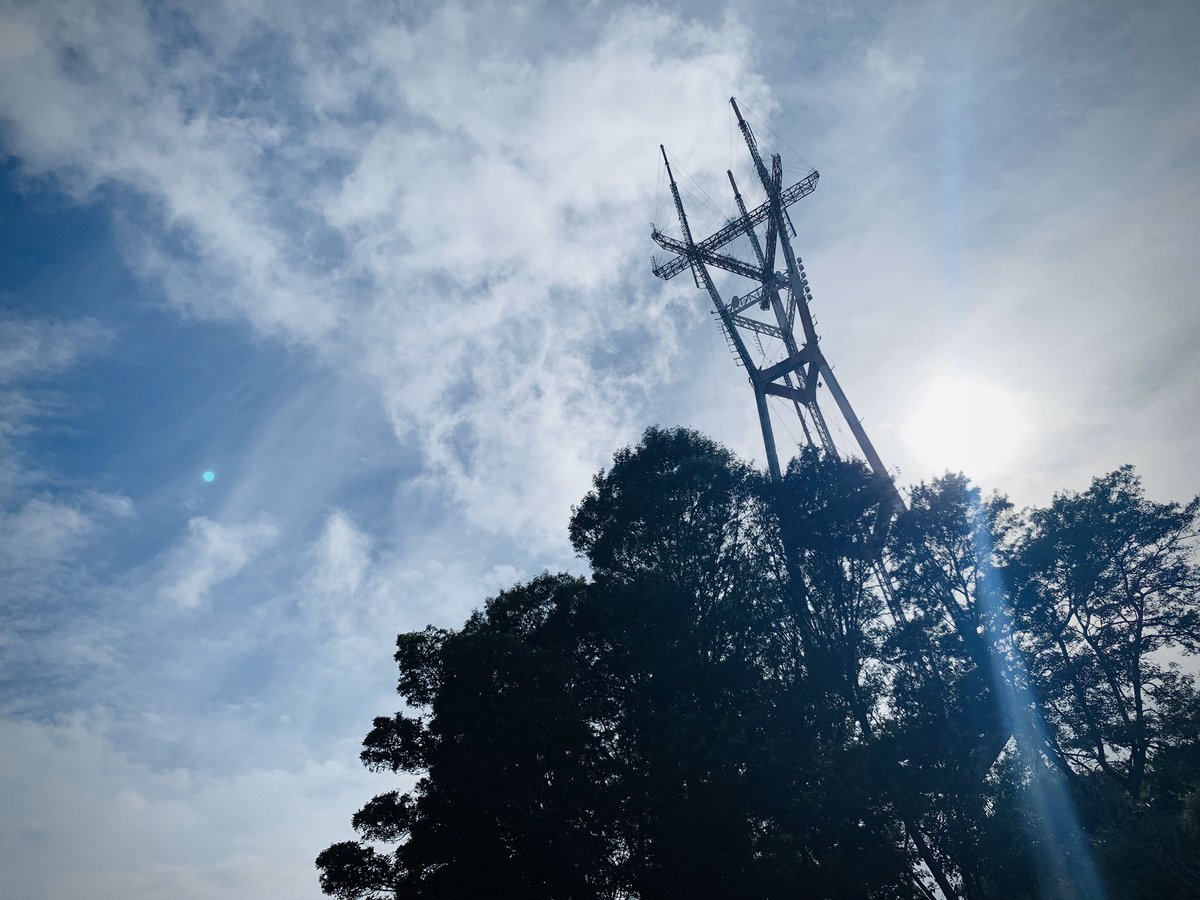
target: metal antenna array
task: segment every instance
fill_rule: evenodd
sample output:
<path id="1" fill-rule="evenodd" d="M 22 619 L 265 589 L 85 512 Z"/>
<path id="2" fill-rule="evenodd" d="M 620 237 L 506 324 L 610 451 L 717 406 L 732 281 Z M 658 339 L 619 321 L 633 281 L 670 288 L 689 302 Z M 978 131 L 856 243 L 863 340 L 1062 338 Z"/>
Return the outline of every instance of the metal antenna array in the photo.
<path id="1" fill-rule="evenodd" d="M 782 397 L 799 420 L 806 442 L 838 457 L 839 453 L 819 401 L 821 387 L 826 388 L 871 470 L 891 487 L 893 504 L 881 504 L 874 524 L 872 564 L 877 585 L 896 625 L 906 621 L 906 614 L 893 591 L 883 542 L 894 513 L 905 509 L 905 503 L 820 348 L 811 309 L 812 294 L 803 265 L 790 243 L 795 235 L 786 208 L 814 191 L 820 174 L 814 168 L 789 187 L 784 188 L 781 155 L 771 154 L 769 171 L 751 129 L 734 98 L 729 100 L 767 201 L 749 210 L 731 170 L 727 172 L 738 213 L 712 235 L 696 242 L 665 147 L 660 146 L 683 239 L 676 239 L 651 226 L 654 242 L 674 255 L 662 263 L 652 257 L 652 271 L 666 281 L 690 268 L 697 286 L 708 292 L 723 331 L 753 387 L 771 478 L 779 482 L 782 476 L 767 397 Z M 902 820 L 909 837 L 945 897 L 957 895 L 914 821 L 906 815 Z M 761 347 L 763 336 L 781 341 L 784 356 L 779 362 L 756 364 L 747 344 L 748 337 Z M 743 295 L 723 299 L 709 271 L 718 268 L 750 283 Z M 730 245 L 744 236 L 752 249 L 753 263 L 736 257 Z M 933 897 L 920 874 L 914 871 L 914 883 L 920 896 Z M 777 255 L 781 250 L 784 272 L 776 271 Z M 765 227 L 765 238 L 760 238 L 758 227 Z"/>
<path id="2" fill-rule="evenodd" d="M 745 120 L 734 98 L 729 99 L 767 201 L 748 211 L 732 171 L 727 172 L 739 214 L 709 237 L 695 242 L 676 180 L 664 147 L 660 146 L 683 239 L 674 239 L 652 225 L 652 237 L 659 246 L 675 254 L 663 263 L 652 257 L 652 271 L 666 281 L 690 268 L 697 285 L 708 291 L 725 336 L 748 375 L 754 391 L 771 478 L 781 480 L 781 471 L 767 397 L 786 398 L 799 421 L 806 441 L 835 456 L 839 454 L 819 402 L 818 388 L 826 387 L 870 469 L 891 482 L 891 478 L 820 348 L 810 307 L 812 295 L 803 264 L 790 245 L 795 233 L 786 211 L 789 206 L 814 191 L 820 174 L 813 169 L 791 186 L 784 188 L 781 156 L 773 153 L 768 171 L 750 125 Z M 746 343 L 749 336 L 777 338 L 783 343 L 785 355 L 781 361 L 765 366 L 756 365 Z M 710 267 L 732 273 L 751 282 L 744 294 L 723 300 L 709 272 Z M 720 251 L 744 235 L 749 241 L 756 261 L 747 262 Z M 778 250 L 782 251 L 783 272 L 776 271 Z M 765 238 L 760 240 L 758 227 L 765 226 Z M 904 503 L 897 492 L 896 505 Z"/>

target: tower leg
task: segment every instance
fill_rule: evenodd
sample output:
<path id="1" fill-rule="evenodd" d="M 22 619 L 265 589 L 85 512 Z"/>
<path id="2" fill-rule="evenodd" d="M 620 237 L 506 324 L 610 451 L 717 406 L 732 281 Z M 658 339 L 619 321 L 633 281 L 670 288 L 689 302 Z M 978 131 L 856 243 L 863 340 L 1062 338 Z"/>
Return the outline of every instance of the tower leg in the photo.
<path id="1" fill-rule="evenodd" d="M 820 366 L 820 373 L 834 398 L 844 419 L 849 427 L 872 470 L 892 483 L 891 477 L 837 380 L 828 364 L 822 356 Z M 904 508 L 903 500 L 892 484 L 895 494 L 894 503 L 900 509 Z"/>
<path id="2" fill-rule="evenodd" d="M 766 395 L 756 383 L 754 386 L 756 402 L 763 436 L 769 470 L 773 481 L 778 482 L 782 480 L 778 456 L 768 409 Z"/>

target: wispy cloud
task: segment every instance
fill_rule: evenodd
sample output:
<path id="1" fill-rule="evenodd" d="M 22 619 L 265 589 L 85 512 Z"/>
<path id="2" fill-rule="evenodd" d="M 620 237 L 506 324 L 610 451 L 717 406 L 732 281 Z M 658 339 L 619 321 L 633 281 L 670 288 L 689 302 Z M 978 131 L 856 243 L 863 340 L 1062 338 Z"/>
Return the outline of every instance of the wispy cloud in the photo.
<path id="1" fill-rule="evenodd" d="M 195 609 L 207 601 L 213 588 L 236 575 L 258 554 L 271 544 L 278 535 L 278 527 L 265 513 L 248 522 L 224 525 L 201 516 L 189 520 L 186 537 L 171 553 L 161 592 L 164 597 L 185 609 Z"/>
<path id="2" fill-rule="evenodd" d="M 361 587 L 370 564 L 371 538 L 357 529 L 343 511 L 335 510 L 327 518 L 323 532 L 313 547 L 314 562 L 308 581 L 313 595 L 324 598 L 343 598 L 354 595 Z"/>
<path id="3" fill-rule="evenodd" d="M 61 417 L 69 404 L 61 393 L 47 386 L 47 381 L 100 354 L 112 346 L 113 330 L 91 319 L 63 320 L 10 315 L 0 315 L 0 503 L 14 504 L 21 501 L 22 493 L 42 480 L 46 474 L 36 460 L 27 458 L 20 450 L 16 439 L 28 436 L 50 420 Z"/>
<path id="4" fill-rule="evenodd" d="M 0 818 L 0 855 L 10 892 L 25 897 L 88 895 L 99 900 L 177 898 L 204 900 L 229 896 L 313 896 L 312 857 L 327 840 L 327 822 L 345 821 L 372 787 L 359 767 L 347 763 L 283 760 L 264 755 L 249 759 L 240 774 L 213 778 L 175 767 L 154 769 L 111 743 L 111 725 L 103 715 L 73 718 L 54 725 L 0 720 L 0 745 L 6 749 L 0 776 L 6 811 Z M 352 761 L 354 748 L 347 746 L 339 758 Z M 64 866 L 63 846 L 71 846 L 70 863 Z"/>
<path id="5" fill-rule="evenodd" d="M 61 578 L 64 567 L 69 566 L 102 526 L 134 516 L 133 503 L 125 494 L 56 486 L 58 476 L 25 450 L 24 445 L 37 430 L 66 415 L 70 402 L 46 382 L 111 346 L 111 330 L 91 320 L 59 320 L 8 316 L 0 319 L 0 589 L 11 625 L 23 619 L 35 602 L 43 600 Z"/>
<path id="6" fill-rule="evenodd" d="M 285 23 L 265 20 L 235 4 L 222 15 L 167 32 L 137 7 L 101 17 L 63 3 L 17 13 L 1 68 L 10 82 L 0 112 L 13 122 L 13 143 L 30 171 L 51 171 L 81 193 L 105 183 L 126 184 L 146 199 L 151 220 L 132 261 L 195 315 L 242 317 L 263 333 L 307 345 L 320 355 L 360 367 L 375 380 L 398 434 L 418 436 L 431 472 L 471 515 L 491 528 L 538 529 L 541 539 L 558 539 L 565 507 L 617 438 L 637 431 L 636 407 L 654 383 L 636 369 L 662 370 L 661 347 L 670 346 L 671 319 L 642 313 L 648 298 L 625 288 L 621 276 L 639 261 L 655 171 L 654 147 L 665 135 L 694 154 L 697 170 L 712 163 L 703 134 L 731 89 L 768 106 L 763 82 L 747 65 L 748 36 L 736 28 L 712 30 L 648 10 L 596 17 L 591 41 L 530 52 L 539 17 L 513 17 L 501 6 L 470 11 L 450 3 L 417 24 L 351 9 L 334 23 L 304 7 Z M 601 329 L 617 335 L 652 328 L 641 362 L 610 373 L 589 351 Z M 271 83 L 274 93 L 231 98 L 227 82 L 239 64 Z M 269 41 L 277 56 L 268 61 L 252 55 L 256 42 Z M 521 501 L 531 483 L 543 496 Z"/>
<path id="7" fill-rule="evenodd" d="M 91 319 L 68 321 L 37 319 L 0 318 L 0 385 L 28 382 L 69 369 L 86 356 L 97 354 L 112 345 L 112 331 Z"/>
<path id="8" fill-rule="evenodd" d="M 59 561 L 96 527 L 98 518 L 125 518 L 133 515 L 133 505 L 127 496 L 86 492 L 68 502 L 43 498 L 33 498 L 12 513 L 0 516 L 0 542 L 5 548 L 5 559 L 10 564 L 39 569 Z"/>

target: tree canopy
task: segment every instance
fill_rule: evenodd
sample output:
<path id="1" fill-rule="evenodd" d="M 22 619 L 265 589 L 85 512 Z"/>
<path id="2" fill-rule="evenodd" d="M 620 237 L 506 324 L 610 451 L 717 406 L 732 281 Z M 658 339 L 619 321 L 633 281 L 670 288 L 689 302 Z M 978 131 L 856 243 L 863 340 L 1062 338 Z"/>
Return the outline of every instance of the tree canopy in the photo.
<path id="1" fill-rule="evenodd" d="M 1200 651 L 1199 576 L 1194 557 L 1200 502 L 1161 505 L 1148 500 L 1130 467 L 1100 477 L 1083 493 L 1059 493 L 1046 508 L 1018 512 L 1001 496 L 985 497 L 959 474 L 917 486 L 889 529 L 892 488 L 860 463 L 805 450 L 777 484 L 696 432 L 653 428 L 600 472 L 571 517 L 570 538 L 592 575 L 544 574 L 492 597 L 456 631 L 431 627 L 397 637 L 401 711 L 375 719 L 360 754 L 366 767 L 405 776 L 352 817 L 358 839 L 335 843 L 317 857 L 321 888 L 337 898 L 741 898 L 1200 896 L 1200 693 L 1178 660 Z"/>

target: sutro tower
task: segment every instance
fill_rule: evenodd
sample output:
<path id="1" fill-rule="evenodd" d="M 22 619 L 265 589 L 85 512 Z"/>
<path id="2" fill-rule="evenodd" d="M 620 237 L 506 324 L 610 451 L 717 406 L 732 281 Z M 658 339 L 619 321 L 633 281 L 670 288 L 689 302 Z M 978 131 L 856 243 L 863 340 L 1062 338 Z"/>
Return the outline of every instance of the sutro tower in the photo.
<path id="1" fill-rule="evenodd" d="M 767 397 L 783 397 L 798 418 L 807 442 L 837 456 L 838 452 L 819 401 L 819 388 L 826 387 L 870 469 L 891 482 L 890 476 L 820 348 L 810 308 L 812 296 L 803 265 L 790 244 L 795 233 L 785 209 L 814 190 L 820 174 L 814 168 L 793 185 L 784 189 L 781 156 L 772 154 L 770 171 L 764 162 L 750 125 L 745 121 L 734 97 L 729 99 L 767 201 L 748 211 L 732 171 L 727 172 L 739 215 L 706 239 L 694 240 L 675 177 L 664 147 L 660 146 L 683 239 L 674 239 L 652 225 L 652 237 L 658 245 L 676 255 L 663 262 L 652 257 L 653 274 L 667 281 L 690 267 L 697 284 L 708 292 L 725 335 L 754 390 L 771 478 L 780 480 L 781 472 Z M 756 365 L 746 340 L 760 341 L 763 336 L 782 342 L 784 359 L 769 365 Z M 751 282 L 744 293 L 724 301 L 709 272 L 709 266 L 726 271 Z M 755 261 L 745 261 L 721 251 L 743 235 L 748 239 Z M 777 249 L 782 249 L 783 272 L 777 271 Z M 758 227 L 765 226 L 765 239 L 760 239 Z"/>

